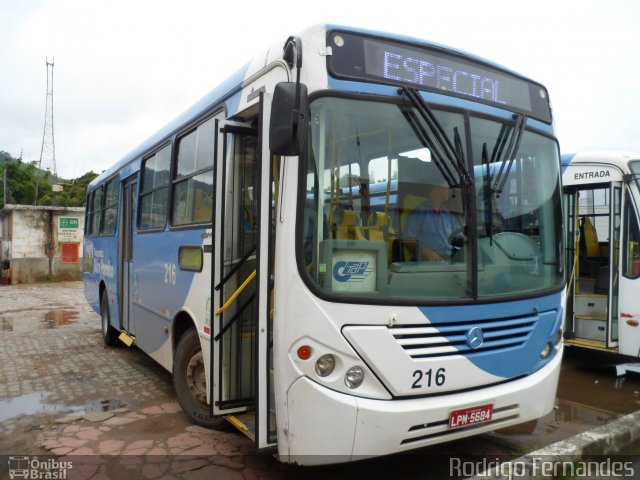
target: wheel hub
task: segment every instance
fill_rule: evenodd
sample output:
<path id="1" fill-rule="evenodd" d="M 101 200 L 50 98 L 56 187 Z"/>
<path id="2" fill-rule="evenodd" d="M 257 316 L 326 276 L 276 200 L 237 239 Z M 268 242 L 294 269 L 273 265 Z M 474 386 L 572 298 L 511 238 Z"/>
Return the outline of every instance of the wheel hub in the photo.
<path id="1" fill-rule="evenodd" d="M 202 352 L 200 351 L 192 356 L 187 365 L 187 373 L 186 371 L 187 385 L 189 391 L 194 398 L 201 403 L 206 404 L 207 395 L 206 388 L 206 381 L 204 364 Z"/>

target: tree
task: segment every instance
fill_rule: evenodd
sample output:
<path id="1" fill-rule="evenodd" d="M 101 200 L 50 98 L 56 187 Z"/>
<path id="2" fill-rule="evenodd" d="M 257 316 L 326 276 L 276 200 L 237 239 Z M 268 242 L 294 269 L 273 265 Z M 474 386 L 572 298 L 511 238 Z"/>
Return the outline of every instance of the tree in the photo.
<path id="1" fill-rule="evenodd" d="M 2 199 L 8 203 L 21 204 L 32 204 L 35 193 L 35 187 L 34 176 L 36 168 L 32 165 L 23 163 L 20 159 L 16 159 L 6 152 L 0 152 L 0 177 L 4 180 L 0 183 L 1 195 Z M 5 193 L 5 185 L 7 190 Z M 4 181 L 6 175 L 6 182 Z"/>
<path id="2" fill-rule="evenodd" d="M 61 180 L 60 183 L 63 187 L 63 192 L 53 192 L 49 177 L 46 181 L 46 184 L 40 184 L 39 191 L 42 190 L 42 195 L 39 194 L 38 205 L 54 205 L 72 207 L 79 207 L 84 206 L 87 187 L 91 181 L 99 175 L 93 172 L 89 172 L 71 181 Z"/>
<path id="3" fill-rule="evenodd" d="M 71 180 L 53 179 L 50 172 L 40 170 L 36 167 L 35 162 L 26 163 L 19 159 L 15 159 L 8 152 L 0 151 L 0 207 L 4 205 L 6 198 L 6 203 L 33 205 L 37 182 L 38 192 L 37 205 L 54 206 L 67 206 L 71 207 L 84 205 L 87 185 L 99 175 L 90 171 L 76 179 Z M 52 192 L 53 183 L 61 183 L 65 189 L 61 192 Z M 6 175 L 6 197 L 4 191 L 5 187 L 5 171 Z"/>

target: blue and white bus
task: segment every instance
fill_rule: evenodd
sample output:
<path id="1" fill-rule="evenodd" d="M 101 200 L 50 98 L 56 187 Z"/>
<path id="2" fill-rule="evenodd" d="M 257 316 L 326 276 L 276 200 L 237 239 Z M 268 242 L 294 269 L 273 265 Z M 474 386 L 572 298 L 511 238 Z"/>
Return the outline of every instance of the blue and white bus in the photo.
<path id="1" fill-rule="evenodd" d="M 317 25 L 272 47 L 96 179 L 88 188 L 84 263 L 87 299 L 101 315 L 104 342 L 136 345 L 172 373 L 177 397 L 186 414 L 197 423 L 214 428 L 226 419 L 252 437 L 259 450 L 276 449 L 281 461 L 305 464 L 340 462 L 400 452 L 534 420 L 552 410 L 561 363 L 564 273 L 559 149 L 545 86 L 479 58 L 423 40 L 330 25 Z M 420 255 L 421 239 L 410 236 L 405 225 L 412 215 L 419 215 L 434 184 L 448 189 L 446 208 L 461 226 L 451 236 L 456 252 L 435 261 Z"/>

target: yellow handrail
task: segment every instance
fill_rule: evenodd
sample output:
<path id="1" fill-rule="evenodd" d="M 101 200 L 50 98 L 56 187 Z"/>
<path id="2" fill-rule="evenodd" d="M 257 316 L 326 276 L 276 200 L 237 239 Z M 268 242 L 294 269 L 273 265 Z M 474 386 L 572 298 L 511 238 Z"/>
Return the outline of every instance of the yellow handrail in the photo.
<path id="1" fill-rule="evenodd" d="M 228 308 L 256 276 L 256 270 L 254 270 L 238 289 L 237 289 L 225 304 L 216 311 L 215 315 L 218 316 Z"/>

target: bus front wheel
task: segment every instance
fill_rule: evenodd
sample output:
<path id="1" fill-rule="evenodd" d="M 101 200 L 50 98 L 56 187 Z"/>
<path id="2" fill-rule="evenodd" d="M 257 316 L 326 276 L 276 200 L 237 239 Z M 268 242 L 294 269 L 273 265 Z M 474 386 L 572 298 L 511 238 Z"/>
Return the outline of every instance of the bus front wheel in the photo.
<path id="1" fill-rule="evenodd" d="M 206 377 L 204 359 L 197 331 L 191 328 L 180 338 L 176 350 L 173 367 L 173 383 L 177 399 L 184 411 L 193 423 L 209 428 L 218 428 L 225 424 L 225 418 L 211 415 L 210 408 L 207 402 Z"/>
<path id="2" fill-rule="evenodd" d="M 105 345 L 109 346 L 113 346 L 117 343 L 118 339 L 119 333 L 110 323 L 110 319 L 108 299 L 106 290 L 102 296 L 101 303 L 101 316 L 102 334 Z"/>

